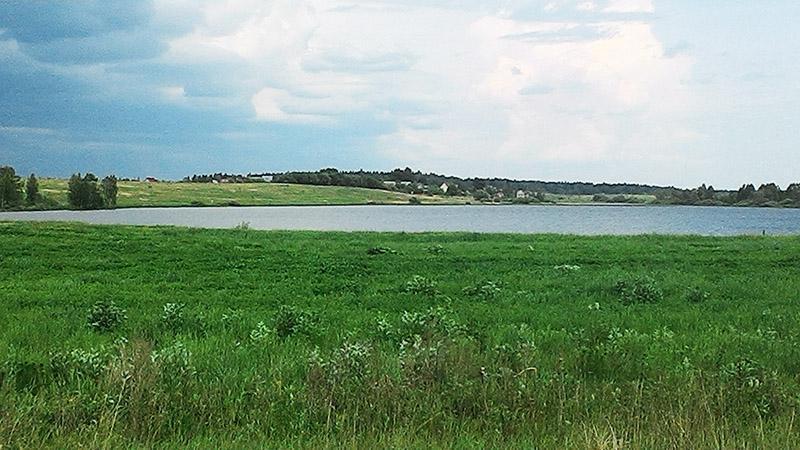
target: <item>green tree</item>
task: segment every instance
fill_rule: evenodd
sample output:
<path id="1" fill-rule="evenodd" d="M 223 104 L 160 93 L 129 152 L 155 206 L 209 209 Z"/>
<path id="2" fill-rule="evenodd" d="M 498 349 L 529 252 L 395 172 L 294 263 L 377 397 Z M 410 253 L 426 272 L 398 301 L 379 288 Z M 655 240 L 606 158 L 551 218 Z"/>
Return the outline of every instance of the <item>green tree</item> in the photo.
<path id="1" fill-rule="evenodd" d="M 68 196 L 69 202 L 71 207 L 77 209 L 98 209 L 104 206 L 102 197 L 98 183 L 98 178 L 94 175 L 88 172 L 83 178 L 80 173 L 72 175 L 68 185 L 69 191 Z"/>
<path id="2" fill-rule="evenodd" d="M 747 184 L 742 186 L 738 191 L 736 195 L 736 201 L 741 202 L 751 200 L 756 192 L 755 186 L 751 184 Z"/>
<path id="3" fill-rule="evenodd" d="M 787 197 L 792 199 L 796 201 L 800 201 L 800 183 L 794 183 L 790 185 L 789 185 L 786 191 L 786 193 Z"/>
<path id="4" fill-rule="evenodd" d="M 40 195 L 39 191 L 38 180 L 34 174 L 31 174 L 27 181 L 25 189 L 26 193 L 26 201 L 29 205 L 33 205 L 37 203 L 40 199 Z"/>
<path id="5" fill-rule="evenodd" d="M 106 206 L 111 208 L 116 207 L 117 203 L 118 190 L 117 179 L 115 175 L 111 175 L 104 178 L 101 183 L 103 197 L 105 202 Z"/>
<path id="6" fill-rule="evenodd" d="M 764 198 L 769 201 L 780 201 L 782 192 L 780 188 L 774 183 L 770 183 L 768 184 L 762 184 L 759 188 L 757 192 L 763 195 Z"/>
<path id="7" fill-rule="evenodd" d="M 0 167 L 0 209 L 5 209 L 19 205 L 22 200 L 22 180 L 17 176 L 13 167 L 8 166 Z"/>

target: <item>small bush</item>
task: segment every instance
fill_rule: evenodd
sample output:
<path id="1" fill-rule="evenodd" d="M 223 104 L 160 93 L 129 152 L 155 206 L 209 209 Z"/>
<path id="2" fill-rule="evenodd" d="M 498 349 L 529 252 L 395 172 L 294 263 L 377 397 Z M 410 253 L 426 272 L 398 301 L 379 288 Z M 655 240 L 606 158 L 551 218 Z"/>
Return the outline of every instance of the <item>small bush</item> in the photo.
<path id="1" fill-rule="evenodd" d="M 93 305 L 87 317 L 88 326 L 95 331 L 100 332 L 109 332 L 118 328 L 127 318 L 125 310 L 120 308 L 112 301 L 102 301 Z"/>
<path id="2" fill-rule="evenodd" d="M 786 396 L 783 388 L 775 372 L 769 371 L 759 363 L 750 359 L 745 358 L 721 367 L 719 376 L 724 388 L 727 410 L 737 412 L 746 416 L 760 417 L 773 415 L 785 404 Z"/>
<path id="3" fill-rule="evenodd" d="M 319 319 L 317 315 L 313 313 L 293 306 L 283 305 L 279 309 L 276 315 L 274 328 L 277 336 L 281 338 L 285 338 L 295 334 L 313 335 L 318 331 L 319 323 Z"/>
<path id="4" fill-rule="evenodd" d="M 452 313 L 449 309 L 442 307 L 434 307 L 422 312 L 411 312 L 405 311 L 402 315 L 399 327 L 394 331 L 398 340 L 403 341 L 411 341 L 417 338 L 421 338 L 424 342 L 446 339 L 451 339 L 457 336 L 465 335 L 466 329 L 454 318 Z"/>
<path id="5" fill-rule="evenodd" d="M 657 303 L 663 300 L 663 293 L 652 278 L 645 277 L 627 280 L 619 280 L 615 285 L 614 290 L 619 296 L 622 303 L 627 305 L 636 304 L 642 304 Z"/>
<path id="6" fill-rule="evenodd" d="M 435 296 L 438 292 L 437 283 L 434 281 L 419 275 L 415 275 L 412 279 L 405 283 L 403 290 L 403 292 L 419 295 Z"/>
<path id="7" fill-rule="evenodd" d="M 493 300 L 502 292 L 501 283 L 492 281 L 486 281 L 477 285 L 464 288 L 463 293 L 467 296 L 486 301 Z"/>
<path id="8" fill-rule="evenodd" d="M 98 378 L 107 364 L 107 356 L 101 352 L 93 349 L 91 350 L 75 349 L 70 351 L 53 353 L 50 356 L 49 366 L 54 376 L 62 380 L 87 377 L 88 378 Z"/>
<path id="9" fill-rule="evenodd" d="M 386 247 L 382 247 L 378 246 L 380 247 L 372 247 L 367 250 L 367 254 L 370 255 L 393 254 L 398 253 L 394 250 L 390 248 Z"/>
<path id="10" fill-rule="evenodd" d="M 168 378 L 171 376 L 179 376 L 192 375 L 196 373 L 191 361 L 192 354 L 185 346 L 182 342 L 178 341 L 172 345 L 152 353 L 151 358 L 152 362 L 157 365 Z"/>
<path id="11" fill-rule="evenodd" d="M 275 331 L 269 328 L 264 322 L 259 322 L 254 329 L 250 332 L 249 336 L 251 342 L 256 344 L 264 342 L 270 339 L 270 337 L 274 335 Z"/>
<path id="12" fill-rule="evenodd" d="M 421 203 L 421 201 L 416 197 L 413 197 L 409 198 L 409 204 L 416 205 L 420 205 Z"/>
<path id="13" fill-rule="evenodd" d="M 309 357 L 309 368 L 306 376 L 307 388 L 307 395 L 313 411 L 324 411 L 329 415 L 342 408 L 346 404 L 372 397 L 368 391 L 372 384 L 368 382 L 370 376 L 373 372 L 374 360 L 371 347 L 367 344 L 356 342 L 344 342 L 338 349 L 334 350 L 330 356 L 324 358 L 316 348 Z"/>
<path id="14" fill-rule="evenodd" d="M 174 331 L 181 327 L 184 323 L 185 319 L 184 313 L 185 309 L 185 304 L 179 303 L 168 303 L 164 305 L 161 319 L 166 328 Z"/>
<path id="15" fill-rule="evenodd" d="M 430 246 L 426 249 L 428 253 L 435 255 L 440 255 L 446 253 L 446 249 L 442 246 L 437 244 L 438 245 L 434 245 Z"/>
<path id="16" fill-rule="evenodd" d="M 686 300 L 690 303 L 697 304 L 705 302 L 709 297 L 709 293 L 699 288 L 693 288 L 686 293 Z"/>

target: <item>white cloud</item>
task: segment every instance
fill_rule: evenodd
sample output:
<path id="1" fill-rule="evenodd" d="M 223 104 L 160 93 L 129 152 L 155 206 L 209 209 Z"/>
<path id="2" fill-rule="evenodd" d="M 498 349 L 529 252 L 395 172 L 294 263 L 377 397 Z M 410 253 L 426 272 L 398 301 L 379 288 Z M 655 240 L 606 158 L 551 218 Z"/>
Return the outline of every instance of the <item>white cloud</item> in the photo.
<path id="1" fill-rule="evenodd" d="M 607 7 L 603 10 L 606 12 L 621 13 L 653 13 L 655 9 L 652 0 L 610 0 Z"/>
<path id="2" fill-rule="evenodd" d="M 168 57 L 189 64 L 230 64 L 230 76 L 225 79 L 248 99 L 259 121 L 320 126 L 357 125 L 347 122 L 355 116 L 386 122 L 394 129 L 374 139 L 374 149 L 400 164 L 426 161 L 426 167 L 471 172 L 480 171 L 489 153 L 494 161 L 524 170 L 541 161 L 578 161 L 659 158 L 653 149 L 668 148 L 694 134 L 677 119 L 691 106 L 692 94 L 681 79 L 689 76 L 692 62 L 687 54 L 665 58 L 663 46 L 647 21 L 614 18 L 611 22 L 607 13 L 653 12 L 652 2 L 643 0 L 610 0 L 601 11 L 595 2 L 547 3 L 541 7 L 553 10 L 566 6 L 594 16 L 595 21 L 554 21 L 545 11 L 543 20 L 519 19 L 506 8 L 460 8 L 396 1 L 369 1 L 353 5 L 332 0 L 258 2 L 253 0 L 228 0 L 222 5 L 209 3 L 202 14 L 205 19 L 190 32 L 172 41 Z"/>

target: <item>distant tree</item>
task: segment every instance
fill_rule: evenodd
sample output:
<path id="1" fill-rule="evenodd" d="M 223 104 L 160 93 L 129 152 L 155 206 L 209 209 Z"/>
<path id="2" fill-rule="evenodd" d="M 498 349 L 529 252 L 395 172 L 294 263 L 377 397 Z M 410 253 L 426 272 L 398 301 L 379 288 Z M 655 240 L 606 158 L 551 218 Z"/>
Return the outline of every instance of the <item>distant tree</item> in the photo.
<path id="1" fill-rule="evenodd" d="M 786 195 L 787 197 L 796 201 L 800 201 L 800 183 L 794 183 L 790 185 L 789 185 L 786 191 Z"/>
<path id="2" fill-rule="evenodd" d="M 31 174 L 28 179 L 26 185 L 25 192 L 26 190 L 26 201 L 29 205 L 33 205 L 37 203 L 40 199 L 39 187 L 38 186 L 38 181 L 34 174 Z"/>
<path id="3" fill-rule="evenodd" d="M 104 178 L 101 183 L 102 191 L 102 195 L 106 206 L 111 208 L 116 207 L 117 203 L 118 190 L 117 179 L 115 175 L 111 175 Z"/>
<path id="4" fill-rule="evenodd" d="M 17 206 L 22 202 L 22 180 L 17 176 L 13 167 L 7 166 L 2 166 L 0 169 L 0 209 L 4 209 Z"/>
<path id="5" fill-rule="evenodd" d="M 755 187 L 751 184 L 747 184 L 742 186 L 737 192 L 736 197 L 737 202 L 743 202 L 747 201 L 752 200 L 756 191 Z"/>
<path id="6" fill-rule="evenodd" d="M 757 192 L 763 196 L 767 201 L 781 201 L 782 192 L 780 188 L 774 183 L 770 183 L 768 184 L 762 184 L 759 188 Z"/>
<path id="7" fill-rule="evenodd" d="M 90 173 L 82 177 L 80 173 L 72 175 L 67 186 L 69 190 L 68 195 L 70 206 L 76 209 L 98 209 L 104 206 L 102 197 L 98 183 L 98 178 Z"/>

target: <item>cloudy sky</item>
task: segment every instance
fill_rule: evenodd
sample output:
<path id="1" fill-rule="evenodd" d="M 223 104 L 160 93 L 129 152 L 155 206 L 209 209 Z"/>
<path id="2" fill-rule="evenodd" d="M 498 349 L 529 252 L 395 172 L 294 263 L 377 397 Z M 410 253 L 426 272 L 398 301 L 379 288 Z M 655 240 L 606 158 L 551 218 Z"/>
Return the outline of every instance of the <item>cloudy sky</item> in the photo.
<path id="1" fill-rule="evenodd" d="M 690 186 L 703 182 L 730 188 L 745 182 L 800 182 L 800 2 L 789 0 L 375 0 L 259 0 L 41 1 L 0 0 L 0 164 L 13 164 L 19 171 L 62 176 L 77 171 L 177 178 L 196 172 L 224 171 L 233 172 L 300 170 L 334 166 L 345 169 L 390 169 L 398 166 L 465 176 L 496 176 L 550 180 L 623 181 Z"/>

